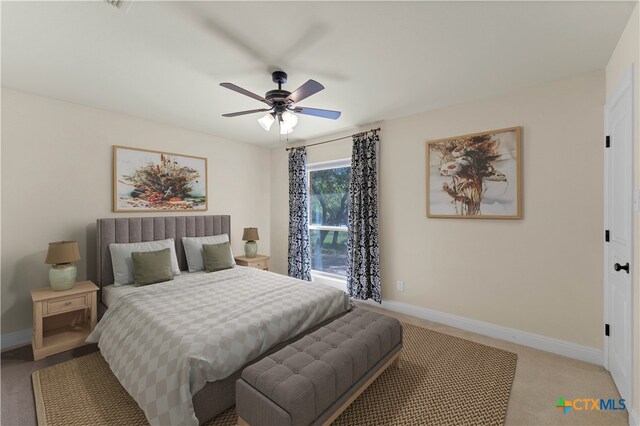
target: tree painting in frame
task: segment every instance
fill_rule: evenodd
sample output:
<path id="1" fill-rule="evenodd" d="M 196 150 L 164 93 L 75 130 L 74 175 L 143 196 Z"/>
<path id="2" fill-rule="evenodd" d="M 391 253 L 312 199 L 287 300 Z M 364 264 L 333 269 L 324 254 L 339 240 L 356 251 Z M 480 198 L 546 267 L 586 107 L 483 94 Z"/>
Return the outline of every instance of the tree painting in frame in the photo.
<path id="1" fill-rule="evenodd" d="M 207 192 L 207 158 L 118 146 L 114 146 L 113 150 L 114 172 L 113 198 L 114 206 L 114 212 L 148 212 L 171 211 L 206 211 L 208 207 Z"/>
<path id="2" fill-rule="evenodd" d="M 427 141 L 427 216 L 431 218 L 445 218 L 520 219 L 522 214 L 521 157 L 521 127 L 514 127 L 437 140 Z"/>

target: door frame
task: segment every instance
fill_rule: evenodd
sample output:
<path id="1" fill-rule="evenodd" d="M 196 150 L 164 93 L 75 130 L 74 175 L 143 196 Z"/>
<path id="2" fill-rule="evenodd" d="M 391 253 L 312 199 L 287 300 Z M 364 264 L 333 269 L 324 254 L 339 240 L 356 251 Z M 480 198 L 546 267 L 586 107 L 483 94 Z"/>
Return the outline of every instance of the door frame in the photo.
<path id="1" fill-rule="evenodd" d="M 631 199 L 631 242 L 635 239 L 634 218 L 634 180 L 635 172 L 634 168 L 635 148 L 635 136 L 637 131 L 634 120 L 635 116 L 634 75 L 635 65 L 631 63 L 631 66 L 619 81 L 613 94 L 608 98 L 604 107 L 604 138 L 610 134 L 609 123 L 609 111 L 612 106 L 618 103 L 627 92 L 631 92 L 631 150 L 631 180 L 629 188 L 629 195 Z M 609 304 L 609 286 L 608 271 L 611 265 L 608 265 L 609 245 L 604 239 L 604 232 L 609 229 L 608 204 L 607 192 L 609 181 L 609 150 L 604 146 L 604 196 L 603 205 L 604 209 L 603 250 L 603 272 L 604 278 L 603 287 L 603 366 L 609 371 L 609 339 L 604 333 L 604 324 L 608 324 L 610 319 Z M 635 296 L 634 287 L 635 267 L 634 244 L 631 245 L 629 278 L 631 282 L 631 319 L 633 323 L 634 311 L 634 300 Z M 628 387 L 630 394 L 628 403 L 629 410 L 634 400 L 633 375 L 633 364 L 634 336 L 632 323 L 632 329 L 630 347 L 631 370 L 628 376 L 629 380 Z"/>

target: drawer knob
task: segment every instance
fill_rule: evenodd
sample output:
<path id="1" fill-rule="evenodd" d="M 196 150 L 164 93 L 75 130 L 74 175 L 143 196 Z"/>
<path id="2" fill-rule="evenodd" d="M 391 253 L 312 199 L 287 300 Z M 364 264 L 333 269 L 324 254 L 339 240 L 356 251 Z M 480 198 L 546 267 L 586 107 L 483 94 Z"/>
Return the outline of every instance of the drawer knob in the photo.
<path id="1" fill-rule="evenodd" d="M 70 301 L 68 301 L 63 304 L 66 306 L 70 305 L 73 303 Z"/>

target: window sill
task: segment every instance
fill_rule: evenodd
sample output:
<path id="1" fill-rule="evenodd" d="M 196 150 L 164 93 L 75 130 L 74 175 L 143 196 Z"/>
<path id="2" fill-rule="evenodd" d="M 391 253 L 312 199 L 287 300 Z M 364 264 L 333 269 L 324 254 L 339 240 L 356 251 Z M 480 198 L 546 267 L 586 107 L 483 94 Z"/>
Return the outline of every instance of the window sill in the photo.
<path id="1" fill-rule="evenodd" d="M 311 272 L 312 282 L 316 283 L 330 286 L 341 290 L 346 292 L 346 278 L 337 278 L 328 276 L 324 274 L 313 271 Z"/>

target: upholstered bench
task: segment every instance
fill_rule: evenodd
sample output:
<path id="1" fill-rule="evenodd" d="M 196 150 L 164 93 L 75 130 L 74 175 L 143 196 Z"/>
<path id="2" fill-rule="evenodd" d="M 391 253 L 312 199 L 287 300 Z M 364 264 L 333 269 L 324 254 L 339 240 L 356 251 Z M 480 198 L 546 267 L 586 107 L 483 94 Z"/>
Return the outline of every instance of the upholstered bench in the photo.
<path id="1" fill-rule="evenodd" d="M 252 365 L 243 370 L 241 377 L 236 383 L 236 408 L 240 425 L 311 425 L 330 424 L 399 356 L 402 345 L 402 325 L 397 319 L 359 308 L 352 311 Z"/>

